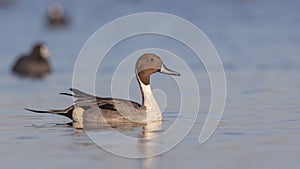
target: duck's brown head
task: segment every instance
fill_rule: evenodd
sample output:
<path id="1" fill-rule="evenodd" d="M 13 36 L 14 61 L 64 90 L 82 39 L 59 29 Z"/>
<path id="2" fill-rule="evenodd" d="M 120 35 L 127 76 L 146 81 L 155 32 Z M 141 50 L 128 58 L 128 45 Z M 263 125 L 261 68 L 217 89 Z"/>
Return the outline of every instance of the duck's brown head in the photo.
<path id="1" fill-rule="evenodd" d="M 136 65 L 136 73 L 139 79 L 143 84 L 148 85 L 150 84 L 150 78 L 151 74 L 158 72 L 165 74 L 170 75 L 180 76 L 180 73 L 177 72 L 169 69 L 164 65 L 161 59 L 157 55 L 148 53 L 143 55 L 137 60 Z"/>

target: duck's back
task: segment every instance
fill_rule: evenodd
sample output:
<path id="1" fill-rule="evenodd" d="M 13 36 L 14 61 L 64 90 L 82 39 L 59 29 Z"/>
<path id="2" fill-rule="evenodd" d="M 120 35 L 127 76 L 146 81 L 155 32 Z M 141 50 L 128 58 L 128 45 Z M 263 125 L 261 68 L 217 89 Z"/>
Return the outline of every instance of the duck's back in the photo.
<path id="1" fill-rule="evenodd" d="M 80 107 L 82 112 L 82 120 L 85 122 L 110 123 L 121 122 L 119 123 L 126 122 L 143 122 L 146 118 L 146 112 L 144 108 L 138 103 L 128 100 L 111 98 L 97 97 L 85 93 L 75 89 L 72 89 L 75 95 L 72 96 L 76 98 L 75 105 L 76 107 Z M 78 114 L 81 115 L 81 113 Z"/>
<path id="2" fill-rule="evenodd" d="M 105 98 L 101 98 L 97 97 L 95 101 L 89 100 L 82 101 L 76 102 L 76 106 L 80 107 L 83 111 L 82 116 L 83 122 L 90 123 L 90 122 L 103 123 L 113 123 L 136 122 L 141 122 L 145 120 L 146 118 L 146 113 L 141 106 L 141 105 L 135 102 L 121 99 Z M 96 104 L 94 103 L 97 102 Z"/>

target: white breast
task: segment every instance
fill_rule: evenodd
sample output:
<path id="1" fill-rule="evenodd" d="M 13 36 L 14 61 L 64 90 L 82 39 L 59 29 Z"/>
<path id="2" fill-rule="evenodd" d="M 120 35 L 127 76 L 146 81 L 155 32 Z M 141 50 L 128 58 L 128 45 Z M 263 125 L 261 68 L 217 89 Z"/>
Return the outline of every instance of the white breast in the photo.
<path id="1" fill-rule="evenodd" d="M 140 83 L 142 91 L 144 95 L 144 105 L 146 108 L 147 116 L 147 120 L 145 121 L 150 122 L 160 120 L 162 119 L 161 111 L 156 101 L 154 96 L 153 96 L 150 84 L 149 85 L 145 85 L 142 83 Z"/>

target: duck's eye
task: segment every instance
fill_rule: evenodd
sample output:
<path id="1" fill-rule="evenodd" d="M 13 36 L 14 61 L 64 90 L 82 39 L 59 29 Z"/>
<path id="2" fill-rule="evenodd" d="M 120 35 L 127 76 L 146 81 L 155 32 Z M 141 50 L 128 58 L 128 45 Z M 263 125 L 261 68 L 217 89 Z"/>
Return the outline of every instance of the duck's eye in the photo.
<path id="1" fill-rule="evenodd" d="M 152 58 L 149 60 L 152 62 L 155 60 Z"/>

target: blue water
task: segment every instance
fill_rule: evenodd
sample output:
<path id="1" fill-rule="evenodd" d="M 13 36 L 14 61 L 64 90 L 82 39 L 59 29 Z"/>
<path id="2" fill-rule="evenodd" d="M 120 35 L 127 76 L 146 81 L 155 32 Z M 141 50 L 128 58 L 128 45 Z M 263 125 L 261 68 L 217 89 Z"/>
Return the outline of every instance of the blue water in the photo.
<path id="1" fill-rule="evenodd" d="M 11 5 L 0 7 L 0 122 L 0 163 L 2 168 L 117 168 L 250 168 L 298 168 L 300 155 L 299 140 L 300 132 L 300 74 L 300 22 L 299 1 L 293 0 L 282 1 L 276 0 L 258 1 L 254 0 L 202 1 L 195 0 L 186 2 L 179 0 L 167 1 L 113 0 L 97 1 L 61 0 L 71 24 L 64 28 L 54 29 L 47 27 L 46 20 L 47 7 L 52 1 L 48 0 L 28 1 L 15 0 Z M 201 95 L 201 105 L 197 120 L 190 134 L 176 147 L 160 156 L 143 159 L 132 159 L 116 156 L 105 151 L 92 142 L 85 133 L 67 126 L 56 126 L 55 123 L 67 123 L 68 119 L 51 115 L 43 115 L 26 112 L 23 107 L 44 109 L 53 108 L 63 108 L 73 103 L 72 99 L 57 95 L 71 87 L 74 65 L 81 49 L 89 37 L 102 26 L 119 17 L 138 12 L 147 12 L 149 11 L 170 13 L 188 20 L 201 29 L 210 39 L 215 46 L 224 65 L 228 87 L 226 105 L 222 121 L 213 136 L 204 144 L 198 144 L 198 138 L 209 108 L 210 98 L 210 82 L 201 61 L 196 59 L 190 51 L 176 41 L 164 37 L 148 36 L 136 37 L 122 43 L 111 51 L 110 56 L 105 59 L 99 70 L 100 75 L 96 77 L 97 94 L 107 96 L 111 95 L 109 85 L 115 66 L 125 57 L 136 50 L 147 47 L 159 47 L 180 55 L 196 75 Z M 20 79 L 10 73 L 10 67 L 19 55 L 30 52 L 31 45 L 40 41 L 46 42 L 51 53 L 51 61 L 54 71 L 50 76 L 43 80 Z M 176 89 L 171 87 L 175 80 L 156 74 L 152 79 L 154 87 L 163 90 L 172 101 L 168 102 L 164 115 L 166 119 L 164 126 L 178 118 L 175 108 L 178 104 Z M 141 101 L 134 78 L 130 87 L 131 97 L 137 101 Z M 127 135 L 137 135 L 141 130 L 126 131 Z M 136 144 L 141 147 L 146 146 L 141 143 Z M 118 144 L 126 146 L 126 142 Z"/>

